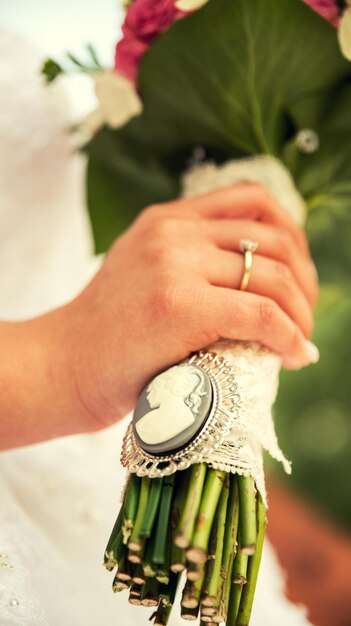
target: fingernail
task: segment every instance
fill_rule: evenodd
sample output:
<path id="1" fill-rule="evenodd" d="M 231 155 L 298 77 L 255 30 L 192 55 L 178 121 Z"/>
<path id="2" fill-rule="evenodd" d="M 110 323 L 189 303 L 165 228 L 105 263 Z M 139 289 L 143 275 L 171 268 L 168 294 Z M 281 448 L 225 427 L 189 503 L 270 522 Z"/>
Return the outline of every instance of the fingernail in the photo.
<path id="1" fill-rule="evenodd" d="M 310 363 L 316 363 L 319 361 L 320 355 L 319 351 L 316 345 L 311 342 L 307 340 L 304 340 L 304 347 L 305 353 Z"/>
<path id="2" fill-rule="evenodd" d="M 311 261 L 312 270 L 313 270 L 315 277 L 318 283 L 319 278 L 317 269 L 313 261 Z"/>

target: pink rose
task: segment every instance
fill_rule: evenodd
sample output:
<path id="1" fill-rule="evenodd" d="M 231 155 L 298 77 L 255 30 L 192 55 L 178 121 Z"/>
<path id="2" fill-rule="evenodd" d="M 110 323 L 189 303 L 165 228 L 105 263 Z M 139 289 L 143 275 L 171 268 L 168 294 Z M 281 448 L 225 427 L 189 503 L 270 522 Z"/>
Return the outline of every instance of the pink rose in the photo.
<path id="1" fill-rule="evenodd" d="M 135 0 L 129 7 L 122 27 L 123 37 L 116 47 L 115 58 L 115 68 L 132 81 L 136 83 L 138 70 L 141 59 L 147 50 L 156 38 L 171 26 L 173 22 L 188 14 L 175 8 L 175 0 Z"/>
<path id="2" fill-rule="evenodd" d="M 128 9 L 122 29 L 125 36 L 128 37 L 131 35 L 140 40 L 150 45 L 155 39 L 159 35 L 169 28 L 173 22 L 184 15 L 184 13 L 175 8 L 175 0 L 134 0 Z"/>
<path id="3" fill-rule="evenodd" d="M 336 0 L 302 0 L 324 18 L 333 24 L 334 26 L 338 25 L 340 13 Z"/>
<path id="4" fill-rule="evenodd" d="M 137 74 L 142 56 L 144 55 L 148 48 L 146 44 L 133 37 L 125 37 L 117 43 L 115 54 L 115 68 L 122 74 L 136 84 Z"/>

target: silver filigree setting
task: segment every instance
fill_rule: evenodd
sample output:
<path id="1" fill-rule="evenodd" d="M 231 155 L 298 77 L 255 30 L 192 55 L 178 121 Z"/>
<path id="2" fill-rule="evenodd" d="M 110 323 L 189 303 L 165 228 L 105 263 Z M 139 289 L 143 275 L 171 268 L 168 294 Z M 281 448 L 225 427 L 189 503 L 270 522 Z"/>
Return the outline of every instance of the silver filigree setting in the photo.
<path id="1" fill-rule="evenodd" d="M 212 352 L 200 351 L 189 356 L 183 363 L 192 364 L 202 369 L 210 379 L 213 391 L 213 404 L 208 418 L 202 429 L 193 440 L 182 449 L 164 456 L 156 456 L 148 453 L 140 447 L 133 433 L 132 421 L 128 427 L 122 444 L 121 462 L 130 472 L 135 473 L 139 476 L 160 477 L 172 474 L 176 471 L 187 469 L 191 464 L 201 462 L 203 458 L 215 450 L 230 432 L 239 416 L 240 404 L 240 398 L 235 377 L 232 366 L 226 359 Z"/>

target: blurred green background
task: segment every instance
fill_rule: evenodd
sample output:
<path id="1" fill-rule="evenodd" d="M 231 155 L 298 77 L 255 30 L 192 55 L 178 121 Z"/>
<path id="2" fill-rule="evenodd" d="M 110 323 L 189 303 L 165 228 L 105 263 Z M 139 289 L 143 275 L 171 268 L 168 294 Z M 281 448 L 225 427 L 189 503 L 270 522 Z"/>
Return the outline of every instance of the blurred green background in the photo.
<path id="1" fill-rule="evenodd" d="M 320 350 L 321 356 L 319 363 L 297 372 L 282 372 L 280 388 L 275 408 L 275 422 L 280 443 L 284 451 L 293 462 L 292 476 L 286 477 L 278 465 L 269 462 L 270 471 L 289 483 L 316 504 L 331 518 L 336 520 L 351 531 L 350 468 L 351 448 L 351 297 L 336 288 L 323 288 L 316 314 L 316 324 L 314 340 Z"/>

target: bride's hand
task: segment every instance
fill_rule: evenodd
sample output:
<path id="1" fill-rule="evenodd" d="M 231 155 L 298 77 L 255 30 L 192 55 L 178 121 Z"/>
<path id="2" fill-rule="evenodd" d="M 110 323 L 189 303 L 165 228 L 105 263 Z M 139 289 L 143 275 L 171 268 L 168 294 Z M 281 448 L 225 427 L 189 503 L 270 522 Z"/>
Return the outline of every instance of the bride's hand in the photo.
<path id="1" fill-rule="evenodd" d="M 199 197 L 181 200 L 147 208 L 114 244 L 98 274 L 77 299 L 62 309 L 61 314 L 70 369 L 81 408 L 91 421 L 91 428 L 108 425 L 132 408 L 142 388 L 156 373 L 186 357 L 191 351 L 199 349 L 222 337 L 258 341 L 280 354 L 286 367 L 298 368 L 318 360 L 318 350 L 308 341 L 313 329 L 312 310 L 318 295 L 317 277 L 303 232 L 268 193 L 256 184 L 242 184 Z M 247 292 L 239 291 L 245 261 L 239 247 L 241 238 L 248 238 L 260 244 L 253 258 L 253 266 Z"/>

